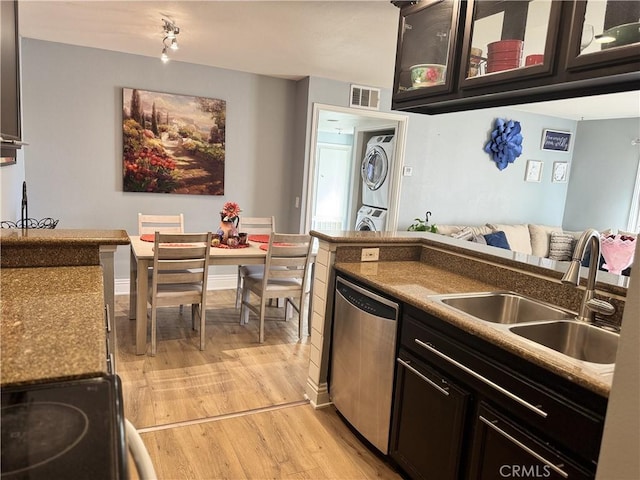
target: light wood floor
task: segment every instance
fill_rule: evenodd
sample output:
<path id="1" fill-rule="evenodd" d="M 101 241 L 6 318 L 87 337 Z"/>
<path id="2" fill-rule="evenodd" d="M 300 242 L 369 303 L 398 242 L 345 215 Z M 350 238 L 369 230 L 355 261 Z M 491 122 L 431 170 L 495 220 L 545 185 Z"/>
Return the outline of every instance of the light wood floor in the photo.
<path id="1" fill-rule="evenodd" d="M 189 479 L 264 479 L 269 478 L 330 479 L 400 479 L 393 469 L 373 453 L 355 436 L 338 416 L 333 407 L 315 410 L 304 399 L 309 350 L 308 337 L 297 339 L 297 315 L 285 323 L 283 308 L 270 308 L 267 314 L 264 345 L 258 343 L 257 320 L 252 316 L 247 326 L 239 325 L 239 311 L 235 309 L 235 291 L 210 291 L 206 330 L 207 342 L 205 351 L 199 351 L 199 333 L 191 329 L 190 307 L 185 306 L 182 315 L 178 307 L 160 309 L 157 357 L 134 355 L 135 322 L 128 320 L 128 296 L 117 296 L 115 316 L 118 336 L 117 367 L 123 386 L 125 415 L 139 431 L 151 456 L 159 478 L 168 480 Z"/>

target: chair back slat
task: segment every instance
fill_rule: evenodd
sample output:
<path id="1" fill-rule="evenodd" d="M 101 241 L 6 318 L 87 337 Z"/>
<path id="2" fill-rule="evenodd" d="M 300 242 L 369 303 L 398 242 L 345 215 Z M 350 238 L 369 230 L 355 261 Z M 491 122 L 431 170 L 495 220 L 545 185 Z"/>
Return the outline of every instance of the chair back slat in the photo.
<path id="1" fill-rule="evenodd" d="M 302 234 L 280 234 L 275 232 L 271 235 L 265 263 L 265 273 L 263 279 L 263 289 L 268 288 L 269 280 L 279 280 L 288 279 L 296 281 L 301 280 L 300 288 L 306 287 L 307 276 L 307 272 L 310 260 L 312 244 L 310 235 Z"/>
<path id="2" fill-rule="evenodd" d="M 238 231 L 250 234 L 271 234 L 275 229 L 275 217 L 242 217 L 241 215 Z"/>
<path id="3" fill-rule="evenodd" d="M 157 231 L 161 233 L 184 233 L 184 218 L 183 214 L 169 215 L 153 215 L 138 213 L 138 235 L 148 234 L 152 234 Z"/>
<path id="4" fill-rule="evenodd" d="M 184 234 L 164 234 L 156 231 L 154 242 L 154 256 L 152 282 L 153 289 L 160 284 L 192 284 L 198 282 L 203 282 L 203 288 L 206 289 L 212 233 Z"/>

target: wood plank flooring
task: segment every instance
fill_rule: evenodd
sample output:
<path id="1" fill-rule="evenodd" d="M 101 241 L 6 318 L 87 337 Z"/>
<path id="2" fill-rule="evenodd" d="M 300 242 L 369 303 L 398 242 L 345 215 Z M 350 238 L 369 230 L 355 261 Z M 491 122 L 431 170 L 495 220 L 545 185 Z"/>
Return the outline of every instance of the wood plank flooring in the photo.
<path id="1" fill-rule="evenodd" d="M 191 329 L 190 307 L 186 306 L 181 314 L 178 307 L 161 309 L 158 322 L 158 351 L 156 357 L 134 355 L 135 322 L 128 320 L 128 296 L 117 296 L 115 316 L 118 336 L 117 367 L 123 386 L 125 416 L 137 427 L 149 451 L 159 479 L 263 479 L 267 478 L 300 479 L 400 479 L 393 469 L 364 445 L 339 418 L 333 407 L 315 410 L 304 399 L 309 349 L 308 337 L 297 339 L 297 316 L 284 322 L 284 309 L 271 307 L 267 314 L 264 345 L 258 343 L 257 319 L 252 316 L 248 325 L 239 325 L 239 311 L 234 308 L 235 290 L 209 292 L 209 306 L 206 317 L 206 351 L 198 350 L 199 334 Z"/>

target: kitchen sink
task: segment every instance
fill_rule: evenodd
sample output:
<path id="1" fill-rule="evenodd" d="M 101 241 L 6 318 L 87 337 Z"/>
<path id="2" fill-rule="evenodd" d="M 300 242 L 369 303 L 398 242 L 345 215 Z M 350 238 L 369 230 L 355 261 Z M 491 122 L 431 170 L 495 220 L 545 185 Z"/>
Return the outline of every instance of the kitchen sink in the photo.
<path id="1" fill-rule="evenodd" d="M 574 319 L 577 314 L 529 298 L 512 292 L 488 292 L 478 293 L 434 296 L 433 299 L 467 314 L 488 322 L 502 324 L 514 324 L 528 322 L 548 320 L 559 320 Z"/>
<path id="2" fill-rule="evenodd" d="M 522 337 L 557 351 L 563 354 L 582 361 L 603 364 L 611 364 L 615 363 L 619 334 L 581 321 L 556 321 L 552 322 L 508 327 L 510 331 Z"/>

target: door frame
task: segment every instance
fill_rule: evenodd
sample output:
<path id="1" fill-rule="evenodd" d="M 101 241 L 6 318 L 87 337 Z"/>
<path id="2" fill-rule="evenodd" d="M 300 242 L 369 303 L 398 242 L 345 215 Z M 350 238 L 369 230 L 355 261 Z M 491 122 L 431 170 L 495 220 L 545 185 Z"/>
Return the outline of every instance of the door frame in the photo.
<path id="1" fill-rule="evenodd" d="M 302 222 L 302 231 L 307 232 L 311 229 L 312 203 L 315 196 L 316 184 L 315 180 L 316 172 L 316 149 L 318 141 L 318 134 L 319 116 L 322 111 L 345 113 L 358 116 L 388 121 L 388 124 L 381 125 L 381 128 L 395 128 L 396 134 L 394 149 L 394 160 L 390 173 L 390 201 L 387 216 L 386 230 L 393 231 L 397 229 L 399 210 L 402 175 L 402 168 L 404 164 L 405 148 L 408 125 L 408 115 L 385 112 L 371 111 L 318 103 L 314 103 L 311 128 L 308 167 L 309 176 L 307 180 L 306 191 L 301 218 Z"/>

